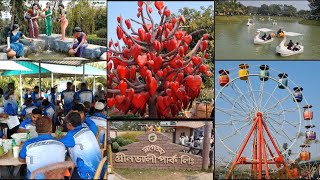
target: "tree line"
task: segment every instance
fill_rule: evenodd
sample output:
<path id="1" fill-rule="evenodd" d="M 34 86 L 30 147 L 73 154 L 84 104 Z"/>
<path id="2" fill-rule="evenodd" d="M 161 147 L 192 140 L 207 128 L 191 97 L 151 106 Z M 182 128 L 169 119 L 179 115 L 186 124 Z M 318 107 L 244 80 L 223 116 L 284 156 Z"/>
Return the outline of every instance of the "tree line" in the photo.
<path id="1" fill-rule="evenodd" d="M 309 2 L 310 11 L 304 10 L 299 10 L 299 11 L 292 5 L 271 4 L 271 5 L 264 4 L 259 7 L 253 6 L 246 6 L 242 4 L 236 0 L 232 0 L 228 1 L 224 0 L 217 0 L 216 6 L 216 10 L 215 10 L 217 15 L 251 15 L 272 16 L 276 16 L 297 17 L 301 17 L 305 18 L 311 15 L 320 15 L 320 0 L 308 0 Z"/>

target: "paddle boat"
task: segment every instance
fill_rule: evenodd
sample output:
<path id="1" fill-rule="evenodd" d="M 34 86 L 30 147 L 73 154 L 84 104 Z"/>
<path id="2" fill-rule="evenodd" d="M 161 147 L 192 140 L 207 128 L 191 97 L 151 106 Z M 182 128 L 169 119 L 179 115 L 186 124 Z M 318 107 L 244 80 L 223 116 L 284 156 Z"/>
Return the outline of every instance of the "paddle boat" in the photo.
<path id="1" fill-rule="evenodd" d="M 270 33 L 266 36 L 268 37 L 269 34 L 271 37 L 271 39 L 267 40 L 267 39 L 265 40 L 261 39 L 260 36 L 260 32 L 269 33 L 267 32 L 272 32 L 273 30 L 266 28 L 259 28 L 261 29 L 257 29 L 255 38 L 254 39 L 254 44 L 264 44 L 271 43 L 274 39 L 275 34 L 274 33 Z"/>
<path id="2" fill-rule="evenodd" d="M 273 22 L 273 26 L 276 26 L 277 25 L 277 21 L 275 19 Z"/>
<path id="3" fill-rule="evenodd" d="M 304 35 L 299 33 L 293 32 L 285 32 L 284 38 L 283 39 L 280 44 L 276 47 L 276 52 L 282 56 L 289 56 L 302 53 L 304 50 L 304 46 L 300 45 L 300 49 L 298 50 L 294 50 L 288 49 L 286 45 L 285 46 L 287 38 L 287 37 L 291 37 L 302 36 Z"/>
<path id="4" fill-rule="evenodd" d="M 248 21 L 246 25 L 249 26 L 253 25 L 254 23 L 253 24 L 253 19 L 248 19 Z"/>

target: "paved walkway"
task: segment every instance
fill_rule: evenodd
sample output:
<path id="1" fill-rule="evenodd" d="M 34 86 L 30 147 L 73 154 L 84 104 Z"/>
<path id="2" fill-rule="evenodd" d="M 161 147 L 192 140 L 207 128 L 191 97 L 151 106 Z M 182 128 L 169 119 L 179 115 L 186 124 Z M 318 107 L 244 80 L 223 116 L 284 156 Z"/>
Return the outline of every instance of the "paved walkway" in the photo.
<path id="1" fill-rule="evenodd" d="M 189 180 L 213 180 L 213 175 L 212 171 L 211 173 L 201 172 L 203 173 L 200 173 L 196 175 L 187 177 L 186 179 Z"/>
<path id="2" fill-rule="evenodd" d="M 123 177 L 116 173 L 112 173 L 114 174 L 108 174 L 108 180 L 127 180 L 127 179 Z"/>

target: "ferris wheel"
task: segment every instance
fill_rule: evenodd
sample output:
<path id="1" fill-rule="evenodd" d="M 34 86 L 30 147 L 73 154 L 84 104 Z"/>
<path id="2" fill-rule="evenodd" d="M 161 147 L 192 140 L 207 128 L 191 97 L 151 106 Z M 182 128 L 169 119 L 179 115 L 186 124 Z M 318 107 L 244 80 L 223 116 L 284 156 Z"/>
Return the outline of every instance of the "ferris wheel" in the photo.
<path id="1" fill-rule="evenodd" d="M 227 179 L 241 167 L 247 167 L 247 171 L 251 173 L 253 178 L 257 178 L 261 179 L 264 174 L 266 178 L 270 178 L 272 172 L 279 170 L 284 170 L 288 177 L 297 176 L 296 169 L 292 169 L 289 165 L 294 163 L 298 158 L 302 161 L 309 161 L 311 156 L 309 149 L 312 141 L 316 139 L 316 133 L 311 129 L 315 127 L 312 123 L 313 115 L 311 108 L 303 94 L 303 88 L 294 83 L 290 78 L 288 74 L 272 69 L 267 65 L 263 65 L 250 67 L 248 64 L 239 64 L 239 66 L 234 68 L 219 70 L 219 76 L 216 80 L 216 84 L 215 109 L 215 136 L 217 140 L 215 146 L 217 152 L 225 152 L 224 156 L 232 156 L 232 162 L 230 162 L 228 168 Z"/>

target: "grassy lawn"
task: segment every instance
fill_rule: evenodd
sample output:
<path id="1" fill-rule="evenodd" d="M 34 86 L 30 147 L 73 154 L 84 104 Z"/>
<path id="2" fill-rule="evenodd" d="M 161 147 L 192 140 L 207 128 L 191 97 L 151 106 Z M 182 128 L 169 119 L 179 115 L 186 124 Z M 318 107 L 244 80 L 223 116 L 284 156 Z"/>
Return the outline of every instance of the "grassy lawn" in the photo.
<path id="1" fill-rule="evenodd" d="M 148 180 L 152 179 L 157 180 L 180 180 L 190 178 L 190 176 L 192 176 L 201 173 L 198 171 L 176 170 L 170 170 L 150 169 L 124 169 L 120 168 L 122 169 L 114 169 L 115 172 L 121 176 L 128 179 L 133 180 Z"/>
<path id="2" fill-rule="evenodd" d="M 320 26 L 320 21 L 316 20 L 307 20 L 305 19 L 299 22 L 301 24 L 307 25 L 311 25 Z"/>

